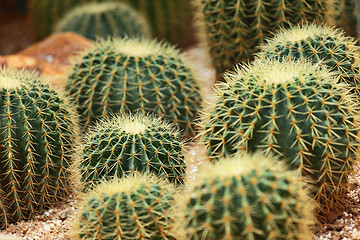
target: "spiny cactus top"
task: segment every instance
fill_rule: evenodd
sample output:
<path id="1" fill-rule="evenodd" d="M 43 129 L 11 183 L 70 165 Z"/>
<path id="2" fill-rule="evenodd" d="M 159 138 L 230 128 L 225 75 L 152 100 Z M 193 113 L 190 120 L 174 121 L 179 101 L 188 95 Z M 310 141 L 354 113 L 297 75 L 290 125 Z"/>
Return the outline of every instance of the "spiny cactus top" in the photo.
<path id="1" fill-rule="evenodd" d="M 0 155 L 0 228 L 6 227 L 10 223 L 18 220 L 31 218 L 48 206 L 67 197 L 69 189 L 69 175 L 68 168 L 71 161 L 73 152 L 72 148 L 75 140 L 76 132 L 76 120 L 73 114 L 74 110 L 67 102 L 60 93 L 54 90 L 44 83 L 40 82 L 38 76 L 24 71 L 18 71 L 0 68 Z"/>
<path id="2" fill-rule="evenodd" d="M 87 185 L 111 178 L 115 176 L 120 178 L 136 171 L 149 174 L 150 173 L 174 183 L 183 183 L 185 175 L 186 166 L 184 160 L 184 156 L 182 152 L 183 144 L 179 139 L 178 133 L 177 129 L 155 117 L 146 116 L 142 114 L 137 115 L 121 116 L 116 116 L 109 120 L 100 121 L 85 138 L 79 150 L 80 158 L 79 166 L 81 171 L 81 181 L 87 183 Z"/>
<path id="3" fill-rule="evenodd" d="M 109 183 L 104 183 L 100 185 L 94 190 L 88 193 L 80 205 L 78 215 L 74 224 L 73 231 L 75 239 L 90 240 L 95 240 L 100 239 L 107 240 L 120 239 L 124 240 L 137 239 L 174 239 L 172 236 L 174 218 L 171 214 L 174 197 L 174 188 L 168 184 L 155 177 L 135 175 L 127 177 L 120 180 L 115 180 Z"/>
<path id="4" fill-rule="evenodd" d="M 211 57 L 218 74 L 222 74 L 226 70 L 232 69 L 233 65 L 250 58 L 252 54 L 256 52 L 258 45 L 262 44 L 267 37 L 271 36 L 273 32 L 282 27 L 287 27 L 291 24 L 301 23 L 305 21 L 315 21 L 321 23 L 325 14 L 326 0 L 313 1 L 295 0 L 270 0 L 266 1 L 260 0 L 235 0 L 231 1 L 223 0 L 194 0 L 198 7 L 198 13 L 201 20 L 199 31 L 203 31 L 203 40 L 208 46 Z"/>
<path id="5" fill-rule="evenodd" d="M 243 150 L 252 152 L 258 150 L 279 155 L 287 162 L 291 169 L 298 169 L 312 180 L 315 186 L 316 194 L 315 198 L 323 203 L 323 207 L 328 208 L 332 203 L 331 199 L 342 201 L 344 195 L 338 193 L 345 191 L 349 173 L 353 170 L 352 163 L 358 160 L 357 148 L 359 144 L 357 135 L 359 130 L 358 115 L 348 93 L 342 91 L 345 84 L 336 83 L 330 72 L 320 69 L 315 65 L 290 61 L 264 61 L 256 60 L 251 65 L 243 66 L 242 70 L 226 75 L 227 83 L 219 85 L 215 104 L 203 115 L 203 140 L 206 144 L 208 149 L 207 153 L 210 158 L 214 159 L 232 154 Z"/>
<path id="6" fill-rule="evenodd" d="M 353 89 L 354 93 L 360 94 L 360 66 L 358 62 L 360 55 L 359 47 L 355 43 L 354 39 L 345 36 L 343 30 L 311 24 L 306 24 L 301 26 L 296 26 L 290 29 L 283 30 L 274 36 L 274 38 L 268 40 L 268 43 L 262 46 L 262 53 L 259 53 L 267 58 L 281 60 L 284 58 L 288 59 L 292 58 L 296 60 L 307 60 L 313 63 L 319 63 L 335 73 L 340 77 L 340 81 L 348 83 Z"/>
<path id="7" fill-rule="evenodd" d="M 309 228 L 313 221 L 313 212 L 314 204 L 308 197 L 308 192 L 300 180 L 300 175 L 295 172 L 285 171 L 286 167 L 273 159 L 258 153 L 252 156 L 245 154 L 238 154 L 231 158 L 224 159 L 202 170 L 196 181 L 193 181 L 187 194 L 177 199 L 181 207 L 182 225 L 185 230 L 184 239 L 198 240 L 203 239 L 211 239 L 215 240 L 222 239 L 301 239 L 305 240 L 313 238 Z"/>
<path id="8" fill-rule="evenodd" d="M 152 112 L 159 116 L 163 115 L 168 119 L 179 125 L 185 135 L 193 135 L 193 122 L 200 107 L 201 98 L 198 84 L 191 70 L 180 53 L 172 47 L 166 44 L 160 44 L 154 41 L 135 39 L 114 39 L 98 41 L 92 48 L 84 52 L 80 58 L 75 62 L 72 72 L 69 77 L 67 89 L 72 97 L 77 103 L 82 123 L 86 125 L 98 118 L 103 116 L 107 117 L 109 113 L 124 113 L 137 111 L 146 112 Z"/>
<path id="9" fill-rule="evenodd" d="M 109 36 L 130 37 L 139 36 L 148 37 L 150 36 L 149 27 L 143 16 L 126 4 L 114 2 L 103 3 L 89 3 L 78 7 L 67 13 L 62 20 L 58 22 L 55 28 L 55 32 L 67 32 L 69 31 L 78 33 L 90 39 L 94 40 L 98 37 L 105 38 Z"/>

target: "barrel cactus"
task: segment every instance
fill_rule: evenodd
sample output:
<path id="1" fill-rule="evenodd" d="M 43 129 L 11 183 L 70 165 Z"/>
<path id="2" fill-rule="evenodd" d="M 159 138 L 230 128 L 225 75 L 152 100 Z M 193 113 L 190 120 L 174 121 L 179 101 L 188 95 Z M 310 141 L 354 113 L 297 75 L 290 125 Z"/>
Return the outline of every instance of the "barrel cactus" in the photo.
<path id="1" fill-rule="evenodd" d="M 74 110 L 61 93 L 52 89 L 49 85 L 40 81 L 37 75 L 23 71 L 0 68 L 0 113 L 1 117 L 0 126 L 0 228 L 5 228 L 11 223 L 21 220 L 33 218 L 35 214 L 40 213 L 46 208 L 67 197 L 69 193 L 69 165 L 72 161 L 73 147 L 77 130 L 75 117 L 73 114 Z"/>
<path id="2" fill-rule="evenodd" d="M 335 25 L 343 29 L 349 37 L 350 36 L 356 38 L 358 37 L 357 32 L 357 26 L 356 7 L 355 0 L 335 0 L 331 2 L 327 22 L 330 25 Z"/>
<path id="3" fill-rule="evenodd" d="M 33 29 L 37 38 L 38 39 L 42 39 L 49 35 L 52 32 L 55 25 L 67 12 L 71 10 L 75 7 L 79 5 L 88 3 L 93 2 L 102 2 L 106 0 L 44 0 L 28 0 L 29 8 L 29 17 L 32 23 Z"/>
<path id="4" fill-rule="evenodd" d="M 269 59 L 276 59 L 281 61 L 285 59 L 306 60 L 316 64 L 318 63 L 328 68 L 328 70 L 334 72 L 339 78 L 341 82 L 348 83 L 352 89 L 352 92 L 357 94 L 359 97 L 360 91 L 360 66 L 357 60 L 360 55 L 359 49 L 354 39 L 345 36 L 344 32 L 342 30 L 320 25 L 310 24 L 303 24 L 305 25 L 292 27 L 291 29 L 283 30 L 276 35 L 263 46 L 260 55 L 262 55 Z"/>
<path id="5" fill-rule="evenodd" d="M 72 72 L 69 77 L 67 88 L 73 99 L 77 102 L 81 120 L 85 127 L 93 121 L 103 116 L 107 117 L 110 113 L 125 113 L 137 111 L 154 113 L 158 116 L 162 116 L 179 125 L 185 135 L 194 135 L 193 122 L 200 107 L 201 97 L 197 80 L 185 60 L 183 55 L 167 44 L 160 44 L 154 41 L 137 39 L 118 39 L 98 41 L 92 48 L 85 51 L 74 64 Z"/>
<path id="6" fill-rule="evenodd" d="M 166 179 L 173 183 L 180 184 L 184 183 L 185 172 L 186 166 L 184 161 L 183 148 L 183 142 L 179 141 L 178 131 L 173 126 L 162 121 L 159 118 L 137 114 L 138 115 L 120 116 L 115 116 L 111 119 L 98 122 L 92 130 L 84 139 L 79 149 L 79 162 L 77 163 L 81 171 L 81 180 L 87 186 L 95 184 L 102 180 L 107 180 L 116 176 L 120 178 L 131 173 L 138 172 L 142 172 L 147 174 L 151 173 L 161 178 Z"/>
<path id="7" fill-rule="evenodd" d="M 55 32 L 67 32 L 69 31 L 78 33 L 94 41 L 98 36 L 104 38 L 109 36 L 130 37 L 139 36 L 148 37 L 150 36 L 149 27 L 143 16 L 135 10 L 126 4 L 113 2 L 106 2 L 102 3 L 91 3 L 79 6 L 66 14 L 56 25 Z"/>
<path id="8" fill-rule="evenodd" d="M 193 240 L 204 239 L 291 239 L 305 240 L 313 238 L 309 227 L 313 222 L 313 215 L 314 203 L 308 196 L 308 192 L 302 183 L 300 175 L 292 171 L 285 171 L 286 167 L 278 161 L 262 154 L 256 153 L 255 155 L 239 154 L 222 160 L 202 171 L 196 181 L 192 182 L 187 194 L 179 198 L 180 214 L 181 227 L 177 229 L 185 229 L 185 233 L 179 231 L 184 238 Z"/>
<path id="9" fill-rule="evenodd" d="M 257 46 L 265 42 L 264 40 L 270 36 L 278 29 L 294 24 L 310 21 L 323 22 L 326 11 L 326 0 L 312 1 L 294 0 L 296 1 L 284 0 L 256 1 L 247 1 L 237 0 L 233 1 L 215 0 L 196 0 L 197 10 L 199 17 L 201 21 L 199 30 L 203 32 L 201 37 L 208 47 L 209 52 L 218 75 L 223 73 L 226 70 L 232 69 L 234 64 L 250 58 L 252 54 L 256 52 Z"/>
<path id="10" fill-rule="evenodd" d="M 357 136 L 359 129 L 353 100 L 346 90 L 345 84 L 337 83 L 331 73 L 308 63 L 303 63 L 291 61 L 264 61 L 256 60 L 250 65 L 245 65 L 242 70 L 238 69 L 235 73 L 230 73 L 226 76 L 227 82 L 220 85 L 215 102 L 203 116 L 202 124 L 203 128 L 202 139 L 207 145 L 207 155 L 214 160 L 220 157 L 231 155 L 238 151 L 244 151 L 253 152 L 257 150 L 281 156 L 291 169 L 299 169 L 303 175 L 309 178 L 314 186 L 314 198 L 321 203 L 325 212 L 343 200 L 344 196 L 343 192 L 347 191 L 348 176 L 353 170 L 353 162 L 358 161 L 357 148 L 359 144 Z"/>
<path id="11" fill-rule="evenodd" d="M 91 192 L 87 193 L 79 207 L 78 215 L 74 223 L 73 230 L 74 239 L 90 240 L 95 239 L 121 239 L 125 240 L 136 239 L 173 239 L 172 227 L 174 223 L 174 218 L 169 210 L 172 207 L 174 199 L 174 187 L 154 177 L 146 176 L 136 175 L 124 178 L 120 180 L 115 180 L 109 183 L 103 183 Z"/>

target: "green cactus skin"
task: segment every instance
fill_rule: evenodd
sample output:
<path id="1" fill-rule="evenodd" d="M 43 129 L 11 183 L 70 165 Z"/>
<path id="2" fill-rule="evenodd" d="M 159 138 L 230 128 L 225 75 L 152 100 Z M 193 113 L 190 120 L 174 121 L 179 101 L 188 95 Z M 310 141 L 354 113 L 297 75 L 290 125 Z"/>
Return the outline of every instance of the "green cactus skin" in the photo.
<path id="1" fill-rule="evenodd" d="M 137 111 L 146 112 L 152 112 L 159 116 L 163 115 L 171 121 L 179 125 L 185 135 L 193 135 L 193 122 L 200 107 L 201 99 L 197 82 L 183 55 L 173 48 L 165 44 L 159 44 L 154 41 L 135 39 L 115 39 L 99 41 L 93 48 L 86 50 L 74 64 L 72 73 L 69 77 L 67 88 L 71 96 L 77 103 L 82 122 L 86 126 L 96 119 L 103 116 L 107 117 L 109 113 L 124 113 Z"/>
<path id="2" fill-rule="evenodd" d="M 287 27 L 291 24 L 295 24 L 310 21 L 322 22 L 325 14 L 326 0 L 312 1 L 307 1 L 297 0 L 293 1 L 287 0 L 271 0 L 249 1 L 237 0 L 233 1 L 219 0 L 195 0 L 199 17 L 201 19 L 199 31 L 202 31 L 201 36 L 203 42 L 206 43 L 207 47 L 218 75 L 222 75 L 224 71 L 232 69 L 235 64 L 248 59 L 257 51 L 257 46 L 265 42 L 265 39 L 272 35 L 273 32 L 283 27 Z"/>
<path id="3" fill-rule="evenodd" d="M 256 153 L 255 155 L 239 154 L 221 161 L 202 170 L 197 180 L 192 183 L 187 194 L 180 198 L 176 205 L 182 206 L 180 215 L 185 233 L 180 239 L 198 240 L 203 239 L 230 239 L 234 240 L 247 239 L 301 239 L 305 240 L 313 238 L 309 227 L 313 222 L 313 213 L 314 203 L 308 196 L 308 192 L 302 183 L 300 175 L 291 171 L 285 171 L 286 167 L 277 160 L 267 157 L 262 154 Z"/>
<path id="4" fill-rule="evenodd" d="M 79 213 L 74 224 L 73 232 L 74 234 L 74 239 L 89 240 L 95 240 L 99 239 L 108 240 L 119 239 L 123 240 L 138 239 L 174 239 L 172 236 L 172 228 L 174 220 L 170 210 L 173 204 L 174 198 L 174 187 L 154 177 L 137 175 L 125 178 L 108 183 L 104 183 L 100 185 L 94 190 L 88 193 L 79 208 Z"/>
<path id="5" fill-rule="evenodd" d="M 253 152 L 257 150 L 281 156 L 287 163 L 291 169 L 299 169 L 303 175 L 311 179 L 314 186 L 314 197 L 322 206 L 321 212 L 325 212 L 343 200 L 344 194 L 338 194 L 347 191 L 348 176 L 353 170 L 352 163 L 359 160 L 357 148 L 359 144 L 357 135 L 359 130 L 358 118 L 353 113 L 355 109 L 352 99 L 347 92 L 343 92 L 345 84 L 337 83 L 330 73 L 312 64 L 289 61 L 279 62 L 275 60 L 271 61 L 265 61 L 256 60 L 253 64 L 226 76 L 227 83 L 220 85 L 216 98 L 216 102 L 203 116 L 202 125 L 204 129 L 202 137 L 208 148 L 207 155 L 212 159 L 230 155 L 238 151 L 246 151 Z"/>
<path id="6" fill-rule="evenodd" d="M 82 4 L 93 2 L 102 2 L 107 0 L 29 0 L 29 15 L 32 22 L 33 29 L 35 33 L 38 40 L 42 39 L 48 36 L 53 30 L 55 25 L 64 15 L 75 7 Z"/>
<path id="7" fill-rule="evenodd" d="M 338 76 L 340 81 L 349 84 L 353 92 L 360 96 L 360 66 L 357 62 L 357 59 L 360 53 L 355 41 L 351 38 L 345 37 L 343 32 L 339 29 L 332 28 L 324 26 L 319 26 L 312 24 L 304 24 L 306 25 L 294 27 L 290 29 L 279 32 L 273 39 L 269 39 L 267 44 L 264 45 L 260 54 L 269 59 L 275 59 L 279 60 L 292 58 L 296 60 L 306 60 L 316 64 L 319 63 L 328 68 L 329 71 L 333 71 Z"/>
<path id="8" fill-rule="evenodd" d="M 36 75 L 22 71 L 8 70 L 0 67 L 0 151 L 1 155 L 0 162 L 0 228 L 6 228 L 9 224 L 17 221 L 31 218 L 56 202 L 65 199 L 69 193 L 69 165 L 72 160 L 73 146 L 76 135 L 76 122 L 73 114 L 74 110 L 62 97 L 60 93 L 52 89 L 46 84 L 41 82 Z"/>
<path id="9" fill-rule="evenodd" d="M 159 40 L 166 40 L 181 47 L 186 47 L 194 42 L 194 38 L 191 27 L 193 22 L 191 0 L 121 0 L 131 5 L 137 9 L 146 16 L 149 22 L 152 31 L 152 35 L 157 36 Z"/>
<path id="10" fill-rule="evenodd" d="M 108 38 L 108 36 L 129 37 L 150 37 L 150 29 L 142 15 L 128 5 L 123 3 L 110 2 L 108 3 L 91 3 L 80 6 L 74 9 L 65 15 L 63 19 L 58 22 L 55 28 L 55 32 L 75 32 L 84 36 L 92 40 L 96 40 L 96 37 Z"/>
<path id="11" fill-rule="evenodd" d="M 80 148 L 80 160 L 79 167 L 81 171 L 81 182 L 92 185 L 102 180 L 107 180 L 115 176 L 120 178 L 136 171 L 142 172 L 147 174 L 151 173 L 161 178 L 166 179 L 173 183 L 180 184 L 184 182 L 186 166 L 182 152 L 183 144 L 179 139 L 177 130 L 171 125 L 162 122 L 160 118 L 155 118 L 141 114 L 136 115 L 122 116 L 116 116 L 109 120 L 100 121 L 84 139 L 83 143 Z"/>

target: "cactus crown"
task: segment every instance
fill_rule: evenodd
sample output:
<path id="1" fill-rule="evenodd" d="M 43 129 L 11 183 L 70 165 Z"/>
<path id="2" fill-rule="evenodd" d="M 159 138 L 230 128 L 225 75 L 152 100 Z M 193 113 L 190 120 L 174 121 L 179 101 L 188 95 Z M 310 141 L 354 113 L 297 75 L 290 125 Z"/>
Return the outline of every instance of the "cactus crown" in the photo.
<path id="1" fill-rule="evenodd" d="M 154 55 L 167 55 L 175 57 L 175 56 L 183 58 L 184 56 L 180 52 L 180 51 L 171 45 L 165 42 L 158 42 L 155 40 L 151 40 L 139 37 L 131 38 L 124 37 L 126 38 L 116 38 L 98 39 L 92 47 L 88 48 L 74 58 L 74 62 L 83 58 L 91 53 L 100 49 L 105 50 L 107 49 L 119 54 L 127 55 L 137 57 L 144 57 Z"/>
<path id="2" fill-rule="evenodd" d="M 315 204 L 308 197 L 308 189 L 300 180 L 299 174 L 294 171 L 287 171 L 287 167 L 276 159 L 264 156 L 261 152 L 251 155 L 241 153 L 221 160 L 212 165 L 208 165 L 201 169 L 196 181 L 192 182 L 189 188 L 189 194 L 177 198 L 181 219 L 178 229 L 185 228 L 185 233 L 179 232 L 186 239 L 235 239 L 258 239 L 262 239 L 267 237 L 277 239 L 309 239 L 311 235 L 308 226 L 313 223 L 314 217 L 312 211 Z"/>
<path id="3" fill-rule="evenodd" d="M 143 175 L 136 174 L 120 179 L 114 178 L 112 181 L 104 182 L 87 194 L 79 205 L 79 209 L 72 232 L 75 239 L 171 239 L 174 218 L 171 216 L 175 190 L 173 186 L 158 178 L 151 175 Z"/>

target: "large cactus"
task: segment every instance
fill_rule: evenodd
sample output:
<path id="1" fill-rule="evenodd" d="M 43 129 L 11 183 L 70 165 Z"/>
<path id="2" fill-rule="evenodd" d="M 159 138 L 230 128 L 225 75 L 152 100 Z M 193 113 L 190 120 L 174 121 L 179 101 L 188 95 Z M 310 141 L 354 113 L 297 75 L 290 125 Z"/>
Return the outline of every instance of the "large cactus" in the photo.
<path id="1" fill-rule="evenodd" d="M 222 0 L 195 0 L 198 10 L 198 14 L 202 22 L 200 23 L 202 34 L 202 40 L 207 46 L 218 75 L 223 73 L 226 70 L 232 69 L 234 64 L 250 58 L 252 54 L 256 52 L 257 46 L 263 43 L 265 39 L 278 29 L 294 24 L 310 21 L 322 22 L 326 11 L 326 0 L 312 1 L 294 0 L 268 0 L 250 1 L 236 0 L 232 1 Z"/>
<path id="2" fill-rule="evenodd" d="M 149 27 L 143 16 L 125 3 L 106 2 L 104 3 L 91 3 L 79 6 L 66 14 L 56 25 L 55 32 L 66 32 L 70 31 L 75 32 L 93 40 L 97 37 L 107 38 L 108 36 L 131 37 L 150 37 Z"/>
<path id="3" fill-rule="evenodd" d="M 104 183 L 100 185 L 95 189 L 87 194 L 79 207 L 79 212 L 74 223 L 73 231 L 74 235 L 74 239 L 85 240 L 102 239 L 107 240 L 120 239 L 124 240 L 139 239 L 172 239 L 174 218 L 171 214 L 170 208 L 173 204 L 174 198 L 174 187 L 154 177 L 147 176 L 135 175 L 108 183 Z"/>
<path id="4" fill-rule="evenodd" d="M 67 88 L 71 96 L 77 103 L 82 123 L 87 125 L 98 118 L 103 116 L 107 117 L 111 113 L 124 113 L 137 111 L 152 112 L 159 116 L 164 115 L 164 117 L 179 125 L 185 135 L 193 135 L 193 122 L 200 107 L 201 98 L 198 84 L 190 68 L 186 63 L 184 57 L 178 51 L 166 44 L 160 44 L 154 41 L 135 39 L 113 39 L 100 41 L 91 48 L 85 51 L 74 64 L 72 72 L 69 77 Z"/>
<path id="5" fill-rule="evenodd" d="M 23 71 L 13 71 L 0 68 L 0 155 L 0 228 L 6 227 L 9 223 L 24 219 L 32 218 L 35 214 L 40 212 L 57 201 L 65 199 L 69 193 L 69 174 L 68 169 L 71 162 L 76 132 L 76 121 L 73 114 L 74 110 L 67 102 L 60 93 L 52 89 L 46 84 L 41 82 L 37 76 Z"/>
<path id="6" fill-rule="evenodd" d="M 188 193 L 177 199 L 177 205 L 181 206 L 182 226 L 178 230 L 185 228 L 185 234 L 179 230 L 181 235 L 178 239 L 198 240 L 203 239 L 213 240 L 224 239 L 297 239 L 307 240 L 312 238 L 312 234 L 308 227 L 313 223 L 313 215 L 314 203 L 310 199 L 299 174 L 289 171 L 285 171 L 286 167 L 273 159 L 258 153 L 252 156 L 245 154 L 239 154 L 231 158 L 224 159 L 213 166 L 209 166 L 200 173 L 196 180 L 191 183 Z"/>
<path id="7" fill-rule="evenodd" d="M 353 38 L 346 37 L 342 30 L 324 26 L 311 24 L 305 24 L 301 26 L 297 26 L 279 32 L 265 44 L 261 48 L 262 51 L 258 54 L 269 59 L 275 59 L 279 61 L 283 61 L 289 59 L 307 61 L 327 67 L 327 69 L 335 74 L 339 79 L 342 82 L 348 83 L 352 90 L 352 92 L 360 96 L 360 66 L 358 60 L 360 56 L 359 48 Z"/>
<path id="8" fill-rule="evenodd" d="M 81 181 L 85 183 L 86 187 L 101 180 L 107 180 L 115 176 L 120 178 L 134 172 L 142 172 L 147 174 L 151 173 L 157 176 L 168 180 L 173 183 L 181 184 L 184 182 L 186 165 L 184 161 L 183 148 L 183 144 L 180 140 L 177 130 L 172 126 L 155 117 L 146 116 L 142 114 L 122 116 L 114 116 L 113 119 L 100 121 L 84 139 L 79 149 L 80 159 L 79 165 L 81 172 Z"/>
<path id="9" fill-rule="evenodd" d="M 217 94 L 216 102 L 203 117 L 203 140 L 208 148 L 207 155 L 213 159 L 233 154 L 238 151 L 247 151 L 252 152 L 258 150 L 279 155 L 287 162 L 291 169 L 299 169 L 304 176 L 308 176 L 313 181 L 315 198 L 321 203 L 325 210 L 331 208 L 334 201 L 342 201 L 347 188 L 348 178 L 353 169 L 353 162 L 358 160 L 358 136 L 359 126 L 357 122 L 358 114 L 352 115 L 355 107 L 346 89 L 346 84 L 337 83 L 330 73 L 312 64 L 289 61 L 280 62 L 276 61 L 263 61 L 257 60 L 252 64 L 234 73 L 227 75 L 227 83 L 222 84 Z"/>

